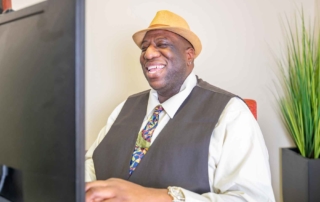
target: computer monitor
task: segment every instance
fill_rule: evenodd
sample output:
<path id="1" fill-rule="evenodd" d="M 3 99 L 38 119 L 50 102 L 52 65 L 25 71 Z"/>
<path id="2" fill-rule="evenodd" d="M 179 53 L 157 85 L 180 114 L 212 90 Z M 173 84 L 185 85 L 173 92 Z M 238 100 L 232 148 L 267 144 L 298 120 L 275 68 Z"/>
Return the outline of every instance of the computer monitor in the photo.
<path id="1" fill-rule="evenodd" d="M 0 15 L 3 11 L 2 0 L 0 0 Z"/>
<path id="2" fill-rule="evenodd" d="M 84 201 L 84 51 L 84 0 L 48 0 L 41 3 L 8 14 L 0 15 L 0 165 L 5 165 L 0 167 L 0 192 L 1 200 L 32 202 L 61 202 Z"/>

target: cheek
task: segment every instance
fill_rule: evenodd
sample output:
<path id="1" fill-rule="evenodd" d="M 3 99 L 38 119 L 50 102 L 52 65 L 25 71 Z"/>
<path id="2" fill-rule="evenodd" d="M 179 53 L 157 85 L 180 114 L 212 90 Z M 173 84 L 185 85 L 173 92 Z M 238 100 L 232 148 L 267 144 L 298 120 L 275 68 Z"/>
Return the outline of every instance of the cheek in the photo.
<path id="1" fill-rule="evenodd" d="M 181 53 L 181 51 L 175 48 L 171 48 L 171 50 L 169 50 L 164 53 L 166 56 L 168 58 L 177 65 L 179 65 L 179 66 L 185 63 L 185 55 Z"/>
<path id="2" fill-rule="evenodd" d="M 176 55 L 175 51 L 171 49 L 165 49 L 167 50 L 162 50 L 161 53 L 164 57 L 170 60 L 170 59 L 174 58 L 174 55 Z"/>
<path id="3" fill-rule="evenodd" d="M 140 63 L 141 65 L 144 64 L 145 60 L 144 59 L 144 53 L 141 53 L 140 58 Z"/>

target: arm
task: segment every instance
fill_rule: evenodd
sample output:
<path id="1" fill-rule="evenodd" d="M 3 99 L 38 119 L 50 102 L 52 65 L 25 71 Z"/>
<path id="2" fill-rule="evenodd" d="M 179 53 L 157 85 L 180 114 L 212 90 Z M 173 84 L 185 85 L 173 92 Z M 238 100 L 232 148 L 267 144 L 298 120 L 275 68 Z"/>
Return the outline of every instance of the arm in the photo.
<path id="1" fill-rule="evenodd" d="M 142 202 L 146 201 L 159 202 L 172 202 L 172 198 L 168 194 L 166 189 L 160 189 L 150 188 L 144 187 L 122 179 L 113 178 L 103 181 L 99 181 L 91 182 L 86 184 L 86 202 L 114 201 L 133 202 Z"/>
<path id="2" fill-rule="evenodd" d="M 96 148 L 99 144 L 104 138 L 107 133 L 116 119 L 120 112 L 125 102 L 125 101 L 121 103 L 113 110 L 113 111 L 109 117 L 107 121 L 107 122 L 106 126 L 101 129 L 99 133 L 97 138 L 86 153 L 85 158 L 85 181 L 88 182 L 95 181 L 96 179 L 95 171 L 94 167 L 93 158 L 92 160 L 93 153 Z"/>
<path id="3" fill-rule="evenodd" d="M 223 112 L 212 134 L 209 151 L 209 180 L 211 187 L 211 192 L 199 195 L 189 191 L 183 190 L 187 200 L 185 201 L 210 201 L 215 202 L 232 201 L 236 202 L 241 201 L 275 201 L 271 184 L 271 179 L 268 158 L 268 154 L 262 134 L 257 122 L 244 102 L 237 98 L 232 98 Z"/>
<path id="4" fill-rule="evenodd" d="M 116 107 L 108 119 L 106 126 L 101 129 L 96 140 L 92 145 L 87 152 L 85 156 L 85 181 L 87 182 L 85 192 L 86 190 L 86 201 L 89 202 L 105 201 L 105 200 L 113 198 L 118 201 L 136 201 L 172 202 L 172 198 L 168 194 L 168 189 L 157 189 L 144 187 L 124 180 L 115 178 L 109 179 L 102 181 L 96 181 L 96 177 L 95 172 L 94 165 L 92 157 L 94 151 L 105 136 L 118 116 L 125 102 L 125 101 Z"/>
<path id="5" fill-rule="evenodd" d="M 92 157 L 94 151 L 99 144 L 104 138 L 119 114 L 125 102 L 125 101 L 116 107 L 108 119 L 106 126 L 101 129 L 96 140 L 92 145 L 87 152 L 85 156 L 85 181 L 87 182 L 85 192 L 86 190 L 86 201 L 88 202 L 95 201 L 93 202 L 102 201 L 112 198 L 116 198 L 116 200 L 127 201 L 147 201 L 172 202 L 172 198 L 168 194 L 168 189 L 156 189 L 144 187 L 121 179 L 117 179 L 113 178 L 102 181 L 96 181 L 96 178 L 93 160 Z"/>

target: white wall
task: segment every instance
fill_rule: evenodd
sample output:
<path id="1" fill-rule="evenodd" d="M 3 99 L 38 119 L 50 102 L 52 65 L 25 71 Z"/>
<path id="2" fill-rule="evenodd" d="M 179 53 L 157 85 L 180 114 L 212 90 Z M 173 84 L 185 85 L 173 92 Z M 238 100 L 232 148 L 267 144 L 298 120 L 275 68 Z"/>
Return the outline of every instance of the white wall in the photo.
<path id="1" fill-rule="evenodd" d="M 32 5 L 45 1 L 47 0 L 11 0 L 12 4 L 12 8 L 15 10 L 19 10 Z"/>
<path id="2" fill-rule="evenodd" d="M 319 29 L 320 27 L 320 0 L 315 0 L 315 11 L 314 11 L 318 22 L 317 25 Z"/>
<path id="3" fill-rule="evenodd" d="M 149 88 L 143 76 L 139 62 L 140 51 L 135 45 L 131 38 L 133 33 L 148 26 L 157 10 L 168 9 L 184 17 L 188 22 L 194 32 L 198 34 L 203 44 L 203 51 L 195 62 L 195 70 L 196 74 L 213 84 L 246 98 L 252 98 L 258 101 L 258 121 L 262 130 L 269 151 L 273 186 L 277 201 L 281 201 L 280 148 L 294 145 L 286 133 L 275 110 L 275 100 L 272 93 L 274 76 L 272 68 L 276 67 L 272 58 L 270 48 L 279 56 L 282 34 L 278 18 L 286 14 L 290 17 L 294 11 L 302 5 L 308 15 L 313 16 L 315 0 L 271 0 L 267 1 L 263 0 L 201 0 L 164 0 L 160 1 L 152 0 L 137 0 L 133 1 L 127 0 L 87 0 L 86 37 L 86 120 L 87 148 L 91 145 L 100 129 L 106 122 L 108 116 L 116 105 L 125 99 L 128 95 Z"/>

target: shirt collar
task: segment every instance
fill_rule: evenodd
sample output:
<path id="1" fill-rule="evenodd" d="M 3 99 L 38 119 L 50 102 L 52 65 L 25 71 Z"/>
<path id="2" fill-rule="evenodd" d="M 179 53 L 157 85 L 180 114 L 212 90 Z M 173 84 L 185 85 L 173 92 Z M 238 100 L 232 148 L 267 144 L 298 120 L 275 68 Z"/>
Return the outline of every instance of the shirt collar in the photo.
<path id="1" fill-rule="evenodd" d="M 192 71 L 187 78 L 185 80 L 180 89 L 179 93 L 178 93 L 167 100 L 161 104 L 163 107 L 165 111 L 169 116 L 172 119 L 179 108 L 184 101 L 189 95 L 194 87 L 195 87 L 197 83 L 197 79 L 194 73 Z M 149 95 L 149 97 L 147 109 L 147 113 L 146 115 L 153 113 L 154 108 L 158 105 L 160 105 L 157 92 L 153 89 L 151 89 Z"/>

